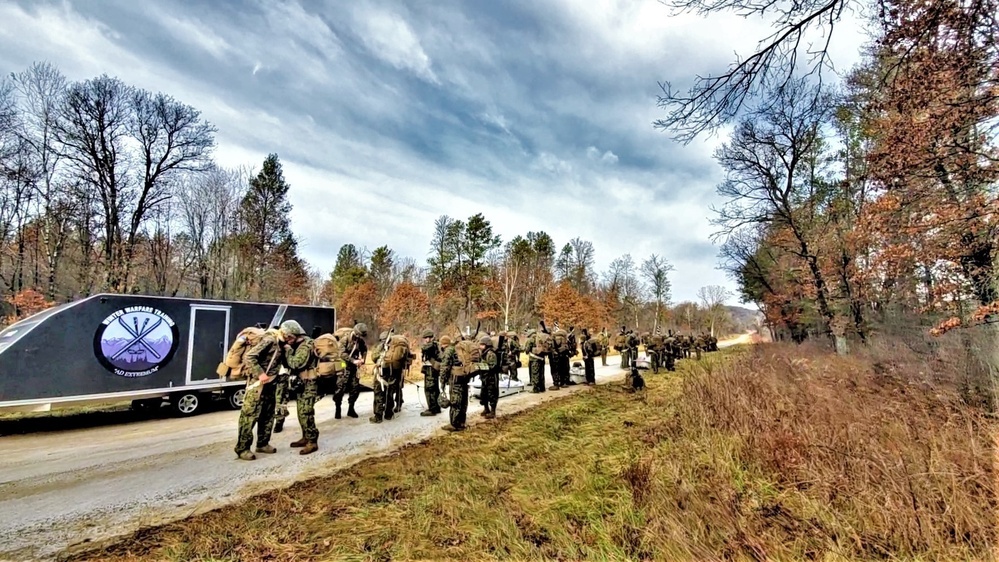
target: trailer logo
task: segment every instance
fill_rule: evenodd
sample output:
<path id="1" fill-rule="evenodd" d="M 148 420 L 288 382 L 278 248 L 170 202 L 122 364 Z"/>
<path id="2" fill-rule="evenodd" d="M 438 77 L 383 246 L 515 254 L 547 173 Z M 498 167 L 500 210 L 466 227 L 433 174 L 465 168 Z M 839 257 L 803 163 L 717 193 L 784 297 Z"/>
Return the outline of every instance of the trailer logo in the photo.
<path id="1" fill-rule="evenodd" d="M 131 378 L 147 376 L 157 372 L 159 368 L 169 362 L 176 350 L 179 339 L 178 329 L 173 321 L 168 315 L 157 309 L 145 306 L 134 306 L 121 309 L 111 314 L 101 323 L 95 335 L 94 345 L 97 358 L 105 368 L 117 375 Z"/>

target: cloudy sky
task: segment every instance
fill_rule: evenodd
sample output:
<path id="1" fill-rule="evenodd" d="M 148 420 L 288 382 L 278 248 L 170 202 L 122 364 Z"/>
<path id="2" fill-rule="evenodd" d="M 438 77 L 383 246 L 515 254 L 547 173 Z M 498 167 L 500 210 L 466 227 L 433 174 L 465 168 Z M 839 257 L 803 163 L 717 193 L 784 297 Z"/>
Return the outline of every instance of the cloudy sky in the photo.
<path id="1" fill-rule="evenodd" d="M 736 51 L 746 54 L 766 30 L 761 24 L 726 16 L 674 16 L 656 0 L 549 0 L 396 2 L 314 0 L 0 1 L 0 72 L 20 71 L 35 61 L 52 61 L 73 81 L 106 73 L 146 89 L 165 92 L 201 110 L 218 128 L 216 159 L 225 166 L 260 165 L 267 153 L 278 153 L 292 188 L 293 226 L 308 262 L 327 272 L 342 244 L 349 242 L 372 249 L 383 244 L 424 263 L 435 218 L 444 213 L 461 219 L 482 211 L 505 241 L 534 229 L 548 232 L 559 246 L 576 236 L 593 242 L 601 271 L 615 258 L 629 252 L 638 262 L 655 252 L 675 264 L 673 301 L 693 299 L 698 288 L 712 283 L 733 286 L 716 267 L 717 248 L 711 245 L 709 219 L 720 172 L 710 156 L 720 138 L 705 138 L 683 147 L 650 126 L 662 114 L 655 106 L 659 80 L 688 85 L 693 76 L 722 70 Z M 838 42 L 837 62 L 844 71 L 856 58 L 856 35 Z"/>

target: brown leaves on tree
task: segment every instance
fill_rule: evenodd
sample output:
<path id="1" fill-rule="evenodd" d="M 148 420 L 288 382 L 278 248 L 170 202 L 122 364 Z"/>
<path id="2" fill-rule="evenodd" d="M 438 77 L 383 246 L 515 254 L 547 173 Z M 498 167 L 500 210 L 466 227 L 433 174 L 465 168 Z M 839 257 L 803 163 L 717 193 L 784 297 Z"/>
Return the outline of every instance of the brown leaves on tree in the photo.
<path id="1" fill-rule="evenodd" d="M 47 300 L 41 293 L 31 288 L 28 288 L 6 298 L 5 300 L 13 309 L 13 314 L 9 315 L 5 321 L 9 324 L 15 322 L 54 306 L 55 303 Z"/>

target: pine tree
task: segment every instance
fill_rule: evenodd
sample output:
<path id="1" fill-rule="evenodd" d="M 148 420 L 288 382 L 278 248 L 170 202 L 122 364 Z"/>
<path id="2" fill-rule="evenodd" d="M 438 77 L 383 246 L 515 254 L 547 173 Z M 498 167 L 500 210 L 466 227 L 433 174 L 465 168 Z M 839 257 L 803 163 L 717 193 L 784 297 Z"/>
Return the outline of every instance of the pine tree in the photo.
<path id="1" fill-rule="evenodd" d="M 297 246 L 290 243 L 294 239 L 290 224 L 290 214 L 292 207 L 287 197 L 290 186 L 284 179 L 282 168 L 277 154 L 269 154 L 264 161 L 262 170 L 249 181 L 249 188 L 241 203 L 240 212 L 244 230 L 244 255 L 249 258 L 255 272 L 252 295 L 258 300 L 265 298 L 265 287 L 270 287 L 274 284 L 269 282 L 274 273 L 269 266 L 279 262 L 285 262 L 290 258 L 289 251 L 297 258 Z M 277 253 L 285 254 L 279 259 L 275 259 Z"/>

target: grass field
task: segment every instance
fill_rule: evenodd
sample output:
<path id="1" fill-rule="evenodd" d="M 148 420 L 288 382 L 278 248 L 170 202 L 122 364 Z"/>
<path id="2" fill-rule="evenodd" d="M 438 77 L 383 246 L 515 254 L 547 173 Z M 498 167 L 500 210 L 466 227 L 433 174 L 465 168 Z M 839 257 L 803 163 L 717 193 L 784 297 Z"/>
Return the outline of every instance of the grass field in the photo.
<path id="1" fill-rule="evenodd" d="M 675 375 L 647 376 L 647 391 L 628 395 L 617 384 L 598 387 L 507 418 L 405 448 L 387 457 L 368 460 L 330 477 L 313 480 L 167 526 L 143 531 L 115 546 L 77 556 L 76 560 L 492 560 L 937 560 L 984 560 L 992 557 L 996 503 L 993 458 L 994 424 L 976 410 L 964 406 L 946 385 L 927 382 L 867 360 L 805 353 L 799 348 L 767 345 L 748 350 L 709 354 L 704 362 L 684 361 Z"/>

